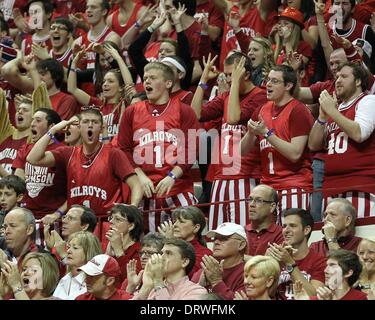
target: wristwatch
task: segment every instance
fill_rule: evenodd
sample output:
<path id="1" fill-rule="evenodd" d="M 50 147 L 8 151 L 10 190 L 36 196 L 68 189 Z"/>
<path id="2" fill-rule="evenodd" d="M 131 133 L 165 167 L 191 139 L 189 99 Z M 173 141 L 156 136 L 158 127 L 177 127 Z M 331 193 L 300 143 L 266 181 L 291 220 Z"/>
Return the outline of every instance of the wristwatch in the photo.
<path id="1" fill-rule="evenodd" d="M 327 244 L 331 243 L 334 242 L 332 243 L 337 243 L 337 239 L 335 238 L 330 238 L 326 240 Z"/>
<path id="2" fill-rule="evenodd" d="M 296 264 L 291 264 L 293 265 L 286 265 L 286 271 L 290 274 L 293 272 L 296 266 Z"/>

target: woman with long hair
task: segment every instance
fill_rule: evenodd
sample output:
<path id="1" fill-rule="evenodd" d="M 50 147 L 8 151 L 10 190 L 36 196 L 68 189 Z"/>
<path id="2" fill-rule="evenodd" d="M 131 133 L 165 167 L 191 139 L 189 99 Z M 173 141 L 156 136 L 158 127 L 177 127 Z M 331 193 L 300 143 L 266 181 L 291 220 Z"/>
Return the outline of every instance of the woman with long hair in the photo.
<path id="1" fill-rule="evenodd" d="M 275 64 L 273 53 L 272 44 L 268 39 L 263 37 L 258 36 L 253 38 L 250 42 L 247 55 L 249 56 L 253 68 L 252 77 L 252 82 L 257 86 L 261 87 L 265 87 L 265 79 L 272 68 Z"/>
<path id="2" fill-rule="evenodd" d="M 85 53 L 81 51 L 73 58 L 68 78 L 68 90 L 77 100 L 82 106 L 91 106 L 93 105 L 99 108 L 103 115 L 107 126 L 108 133 L 111 137 L 117 134 L 121 115 L 125 108 L 125 103 L 124 99 L 125 95 L 124 84 L 134 84 L 130 73 L 125 63 L 117 50 L 107 43 L 103 47 L 103 52 L 114 58 L 119 65 L 119 69 L 110 69 L 106 71 L 103 77 L 101 98 L 94 97 L 77 87 L 77 73 L 76 66 Z"/>
<path id="3" fill-rule="evenodd" d="M 68 269 L 68 273 L 60 280 L 52 296 L 65 300 L 75 300 L 76 297 L 86 292 L 87 290 L 85 280 L 85 273 L 79 270 L 78 269 L 92 259 L 96 255 L 102 254 L 102 250 L 101 245 L 97 237 L 93 233 L 86 231 L 80 231 L 73 234 L 67 244 L 67 250 L 66 265 Z"/>
<path id="4" fill-rule="evenodd" d="M 312 50 L 310 45 L 302 39 L 302 29 L 304 28 L 303 15 L 299 10 L 288 6 L 279 16 L 279 21 L 276 34 L 274 34 L 274 40 L 275 44 L 274 57 L 276 64 L 280 64 L 287 63 L 290 56 L 296 52 L 302 56 L 303 67 L 306 71 L 305 75 L 301 80 L 301 86 L 308 86 L 309 77 L 313 75 L 313 70 L 307 66 L 313 57 Z"/>

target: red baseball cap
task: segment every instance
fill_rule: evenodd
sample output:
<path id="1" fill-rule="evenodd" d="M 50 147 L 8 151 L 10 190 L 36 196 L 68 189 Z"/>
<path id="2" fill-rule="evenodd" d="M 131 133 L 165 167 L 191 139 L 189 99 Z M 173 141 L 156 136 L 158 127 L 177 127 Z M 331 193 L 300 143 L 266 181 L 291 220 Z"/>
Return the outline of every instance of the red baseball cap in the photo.
<path id="1" fill-rule="evenodd" d="M 121 270 L 119 265 L 117 261 L 112 257 L 108 255 L 104 254 L 101 254 L 94 257 L 87 263 L 78 269 L 86 273 L 86 274 L 90 276 L 94 276 L 102 274 L 105 274 L 109 276 L 113 276 L 115 277 L 120 275 L 121 274 Z"/>
<path id="2" fill-rule="evenodd" d="M 279 16 L 279 19 L 282 18 L 288 19 L 297 24 L 303 28 L 304 28 L 304 18 L 302 12 L 295 8 L 291 7 L 287 7 Z"/>

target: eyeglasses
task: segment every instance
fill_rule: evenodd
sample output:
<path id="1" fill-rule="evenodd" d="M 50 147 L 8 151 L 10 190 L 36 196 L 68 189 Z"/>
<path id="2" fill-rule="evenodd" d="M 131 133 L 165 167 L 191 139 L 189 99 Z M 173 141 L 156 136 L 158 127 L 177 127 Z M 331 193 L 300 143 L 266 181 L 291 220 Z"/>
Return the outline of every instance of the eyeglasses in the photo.
<path id="1" fill-rule="evenodd" d="M 275 202 L 270 200 L 265 200 L 258 198 L 249 197 L 250 198 L 246 199 L 246 202 L 251 203 L 255 202 L 256 206 L 260 206 L 264 204 L 264 203 L 268 203 L 270 204 Z"/>
<path id="2" fill-rule="evenodd" d="M 157 252 L 153 251 L 140 251 L 139 254 L 140 252 L 140 256 L 143 256 L 144 255 L 148 257 L 153 256 L 151 255 L 156 254 L 160 253 L 156 251 Z"/>
<path id="3" fill-rule="evenodd" d="M 65 215 L 61 217 L 62 221 L 69 221 L 69 222 L 77 220 L 77 218 L 75 217 L 73 217 L 69 215 Z"/>
<path id="4" fill-rule="evenodd" d="M 216 241 L 217 240 L 221 242 L 225 242 L 231 239 L 236 240 L 242 241 L 245 239 L 236 238 L 238 237 L 233 237 L 233 235 L 231 236 L 224 236 L 216 234 L 215 237 L 212 238 L 213 241 Z"/>
<path id="5" fill-rule="evenodd" d="M 50 28 L 51 31 L 57 30 L 68 31 L 68 30 L 64 25 L 58 24 L 60 25 L 51 25 Z"/>
<path id="6" fill-rule="evenodd" d="M 122 223 L 128 221 L 127 218 L 123 217 L 116 216 L 112 215 L 111 215 L 107 218 L 110 223 L 112 221 L 117 224 L 119 223 Z"/>
<path id="7" fill-rule="evenodd" d="M 266 82 L 267 84 L 270 83 L 274 85 L 280 84 L 281 83 L 285 83 L 283 82 L 285 81 L 274 78 L 266 78 Z"/>

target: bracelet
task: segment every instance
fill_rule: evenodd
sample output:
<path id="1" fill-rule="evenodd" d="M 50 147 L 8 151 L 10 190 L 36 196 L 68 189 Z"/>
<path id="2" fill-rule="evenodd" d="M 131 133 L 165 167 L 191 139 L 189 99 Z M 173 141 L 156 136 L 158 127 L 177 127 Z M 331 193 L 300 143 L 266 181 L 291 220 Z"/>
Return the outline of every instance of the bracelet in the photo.
<path id="1" fill-rule="evenodd" d="M 264 136 L 265 139 L 267 139 L 271 136 L 272 136 L 275 130 L 275 128 L 273 128 L 269 130 Z"/>
<path id="2" fill-rule="evenodd" d="M 337 239 L 335 238 L 330 238 L 326 240 L 327 244 L 332 243 L 337 243 Z"/>
<path id="3" fill-rule="evenodd" d="M 201 82 L 197 85 L 200 87 L 204 90 L 207 90 L 208 89 L 208 85 L 205 83 Z"/>
<path id="4" fill-rule="evenodd" d="M 154 290 L 157 291 L 161 289 L 166 288 L 166 285 L 162 284 L 164 285 L 161 285 L 154 287 Z"/>
<path id="5" fill-rule="evenodd" d="M 139 29 L 140 27 L 141 29 L 141 26 L 137 20 L 134 24 L 135 28 Z"/>
<path id="6" fill-rule="evenodd" d="M 170 171 L 167 173 L 167 177 L 168 176 L 172 178 L 176 181 L 177 177 L 174 175 L 172 171 Z"/>
<path id="7" fill-rule="evenodd" d="M 326 121 L 321 121 L 319 118 L 319 116 L 316 120 L 317 123 L 321 125 L 324 125 L 328 122 Z"/>
<path id="8" fill-rule="evenodd" d="M 102 136 L 101 139 L 103 141 L 110 141 L 111 139 L 111 137 L 109 136 Z"/>
<path id="9" fill-rule="evenodd" d="M 13 292 L 14 295 L 23 291 L 24 290 L 22 286 L 23 285 L 19 286 L 16 288 L 15 289 Z"/>
<path id="10" fill-rule="evenodd" d="M 150 26 L 146 28 L 148 29 L 147 30 L 151 33 L 153 33 L 155 30 Z"/>
<path id="11" fill-rule="evenodd" d="M 70 71 L 75 72 L 77 72 L 77 69 L 75 68 L 70 68 Z"/>
<path id="12" fill-rule="evenodd" d="M 54 143 L 57 144 L 61 142 L 59 141 L 58 141 L 54 135 L 49 131 L 47 131 L 47 134 Z"/>
<path id="13" fill-rule="evenodd" d="M 65 215 L 65 212 L 64 212 L 59 209 L 57 209 L 56 212 L 58 213 L 59 217 L 60 218 Z"/>

